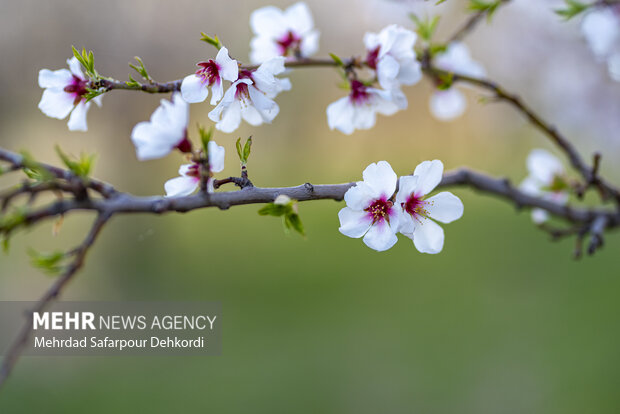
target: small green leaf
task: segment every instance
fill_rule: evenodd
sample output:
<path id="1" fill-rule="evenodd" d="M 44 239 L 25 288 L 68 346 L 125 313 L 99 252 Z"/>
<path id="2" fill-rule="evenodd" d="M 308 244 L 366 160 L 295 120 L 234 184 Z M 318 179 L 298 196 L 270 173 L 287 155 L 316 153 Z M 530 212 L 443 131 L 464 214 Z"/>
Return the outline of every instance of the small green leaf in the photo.
<path id="1" fill-rule="evenodd" d="M 566 20 L 569 20 L 578 15 L 584 11 L 591 6 L 590 4 L 582 3 L 578 1 L 574 0 L 565 0 L 566 6 L 565 8 L 559 9 L 554 10 L 556 14 L 562 17 Z"/>
<path id="2" fill-rule="evenodd" d="M 200 32 L 202 36 L 200 40 L 205 42 L 215 47 L 219 50 L 220 50 L 223 45 L 222 44 L 217 35 L 213 37 L 212 37 L 208 35 L 203 32 Z"/>
<path id="3" fill-rule="evenodd" d="M 50 171 L 36 162 L 28 152 L 24 151 L 21 152 L 22 158 L 23 172 L 31 179 L 40 182 L 48 181 L 54 178 Z"/>
<path id="4" fill-rule="evenodd" d="M 63 269 L 62 261 L 67 257 L 66 253 L 61 251 L 57 251 L 49 253 L 38 252 L 33 249 L 29 249 L 28 253 L 31 259 L 31 263 L 34 267 L 38 268 L 51 275 L 55 275 L 60 273 Z"/>
<path id="5" fill-rule="evenodd" d="M 258 214 L 262 216 L 273 216 L 277 217 L 285 215 L 290 209 L 290 207 L 286 205 L 272 203 L 268 203 L 260 209 L 259 208 Z"/>
<path id="6" fill-rule="evenodd" d="M 431 19 L 427 18 L 423 19 L 418 18 L 415 14 L 411 13 L 410 12 L 409 16 L 416 26 L 416 31 L 425 42 L 430 42 L 435 32 L 439 22 L 441 16 L 435 16 Z"/>
<path id="7" fill-rule="evenodd" d="M 243 158 L 245 163 L 247 163 L 248 160 L 251 152 L 252 141 L 252 137 L 250 136 L 247 140 L 244 146 L 243 151 Z"/>
<path id="8" fill-rule="evenodd" d="M 98 78 L 98 74 L 96 72 L 94 68 L 94 55 L 92 51 L 87 52 L 84 47 L 80 53 L 73 45 L 72 50 L 74 55 L 78 60 L 81 64 L 85 70 L 88 76 L 92 78 Z"/>
<path id="9" fill-rule="evenodd" d="M 140 74 L 140 76 L 149 82 L 153 82 L 153 80 L 148 73 L 140 57 L 136 56 L 134 58 L 138 63 L 139 66 L 134 65 L 130 63 L 129 64 L 130 67 Z"/>
<path id="10" fill-rule="evenodd" d="M 212 139 L 214 131 L 213 127 L 210 127 L 207 131 L 202 125 L 198 124 L 198 129 L 201 141 L 205 154 L 209 155 L 208 154 L 208 144 Z"/>
<path id="11" fill-rule="evenodd" d="M 242 164 L 243 162 L 243 152 L 241 144 L 241 138 L 239 137 L 236 142 L 236 147 L 237 153 L 241 162 Z"/>
<path id="12" fill-rule="evenodd" d="M 468 10 L 473 12 L 482 13 L 486 13 L 489 21 L 495 12 L 501 4 L 503 0 L 486 1 L 484 0 L 471 0 L 468 6 Z"/>
<path id="13" fill-rule="evenodd" d="M 332 53 L 329 53 L 329 55 L 338 66 L 344 66 L 344 63 L 341 58 L 336 55 Z"/>
<path id="14" fill-rule="evenodd" d="M 88 178 L 90 174 L 92 167 L 94 161 L 95 155 L 89 155 L 82 153 L 79 159 L 70 157 L 61 150 L 59 146 L 56 146 L 55 148 L 58 155 L 67 168 L 77 176 L 84 178 Z"/>
<path id="15" fill-rule="evenodd" d="M 288 226 L 299 233 L 303 236 L 305 236 L 305 230 L 300 218 L 298 214 L 294 213 L 293 213 L 286 216 L 286 222 Z"/>

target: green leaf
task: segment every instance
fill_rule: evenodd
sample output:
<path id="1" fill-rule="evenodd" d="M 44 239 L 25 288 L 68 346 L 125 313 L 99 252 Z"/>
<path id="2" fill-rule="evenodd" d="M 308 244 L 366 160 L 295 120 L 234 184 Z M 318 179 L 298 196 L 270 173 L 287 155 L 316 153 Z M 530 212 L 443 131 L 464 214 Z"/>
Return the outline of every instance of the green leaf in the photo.
<path id="1" fill-rule="evenodd" d="M 130 67 L 140 74 L 140 76 L 149 82 L 153 82 L 153 80 L 148 73 L 140 57 L 136 56 L 133 58 L 138 62 L 139 66 L 134 65 L 130 63 L 129 64 Z"/>
<path id="2" fill-rule="evenodd" d="M 213 127 L 210 127 L 207 131 L 203 126 L 199 124 L 198 127 L 200 137 L 203 148 L 205 153 L 208 157 L 208 144 L 212 139 L 214 131 Z"/>
<path id="3" fill-rule="evenodd" d="M 215 47 L 219 50 L 220 50 L 223 45 L 222 44 L 217 35 L 213 37 L 212 37 L 208 35 L 203 32 L 201 32 L 201 36 L 202 36 L 200 40 L 205 42 Z"/>
<path id="4" fill-rule="evenodd" d="M 416 26 L 416 31 L 424 41 L 429 42 L 432 38 L 435 32 L 439 22 L 441 16 L 435 16 L 432 18 L 419 19 L 415 14 L 411 13 L 410 12 L 409 16 Z"/>
<path id="5" fill-rule="evenodd" d="M 554 10 L 556 14 L 562 17 L 566 20 L 569 20 L 578 15 L 584 11 L 591 6 L 590 4 L 582 3 L 578 1 L 574 0 L 565 0 L 566 6 L 565 8 L 559 9 Z"/>
<path id="6" fill-rule="evenodd" d="M 23 151 L 20 153 L 22 156 L 23 172 L 31 179 L 35 181 L 40 182 L 48 181 L 54 178 L 50 171 L 36 162 L 28 152 Z"/>
<path id="7" fill-rule="evenodd" d="M 329 53 L 329 55 L 334 61 L 338 66 L 344 66 L 344 63 L 341 58 L 336 55 L 332 53 Z"/>
<path id="8" fill-rule="evenodd" d="M 95 157 L 95 155 L 88 155 L 84 153 L 80 154 L 80 158 L 71 157 L 67 155 L 61 150 L 59 146 L 55 147 L 57 153 L 59 157 L 68 169 L 72 172 L 78 177 L 87 178 L 90 174 Z"/>
<path id="9" fill-rule="evenodd" d="M 243 158 L 245 162 L 246 164 L 248 160 L 251 152 L 252 141 L 252 137 L 250 136 L 247 140 L 244 146 L 243 153 Z"/>
<path id="10" fill-rule="evenodd" d="M 305 230 L 300 218 L 298 214 L 294 213 L 293 213 L 286 216 L 285 221 L 286 225 L 299 233 L 303 236 L 305 236 Z"/>
<path id="11" fill-rule="evenodd" d="M 29 249 L 28 253 L 31 259 L 31 263 L 34 267 L 38 268 L 51 275 L 55 275 L 60 273 L 63 269 L 62 261 L 67 257 L 66 253 L 61 251 L 57 251 L 49 253 L 38 252 L 33 249 Z"/>
<path id="12" fill-rule="evenodd" d="M 278 196 L 274 202 L 267 204 L 258 211 L 258 215 L 267 216 L 282 217 L 285 233 L 293 230 L 299 233 L 303 236 L 305 236 L 305 230 L 297 211 L 297 201 L 283 195 Z"/>
<path id="13" fill-rule="evenodd" d="M 468 6 L 468 10 L 474 12 L 482 13 L 486 13 L 489 21 L 495 12 L 502 3 L 503 0 L 486 1 L 484 0 L 471 0 Z"/>
<path id="14" fill-rule="evenodd" d="M 241 138 L 239 137 L 236 142 L 236 147 L 237 153 L 241 162 L 243 163 L 243 152 L 241 144 Z"/>
<path id="15" fill-rule="evenodd" d="M 72 50 L 74 55 L 78 60 L 81 64 L 85 70 L 88 76 L 92 78 L 98 78 L 98 74 L 96 72 L 94 68 L 94 55 L 92 51 L 86 52 L 84 47 L 80 53 L 73 45 Z"/>
<path id="16" fill-rule="evenodd" d="M 250 155 L 251 151 L 252 141 L 252 137 L 250 136 L 246 141 L 245 145 L 242 148 L 241 143 L 241 138 L 239 138 L 236 142 L 236 147 L 239 158 L 242 165 L 242 167 L 246 165 Z"/>

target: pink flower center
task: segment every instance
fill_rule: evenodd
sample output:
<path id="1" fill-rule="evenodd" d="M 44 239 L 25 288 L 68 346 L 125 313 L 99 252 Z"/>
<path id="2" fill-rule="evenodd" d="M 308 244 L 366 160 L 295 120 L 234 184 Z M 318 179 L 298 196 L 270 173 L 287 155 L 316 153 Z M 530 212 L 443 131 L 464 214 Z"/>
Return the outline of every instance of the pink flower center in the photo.
<path id="1" fill-rule="evenodd" d="M 219 83 L 220 79 L 219 70 L 220 69 L 218 65 L 213 59 L 205 62 L 200 62 L 196 65 L 201 68 L 196 71 L 196 75 L 202 78 L 203 83 L 207 83 L 209 87 L 215 83 Z"/>
<path id="2" fill-rule="evenodd" d="M 423 200 L 422 196 L 419 196 L 413 193 L 409 197 L 406 202 L 401 204 L 401 207 L 415 219 L 421 216 L 426 216 L 429 214 L 425 208 L 427 202 Z"/>
<path id="3" fill-rule="evenodd" d="M 295 55 L 299 53 L 302 39 L 297 35 L 291 31 L 287 31 L 289 32 L 275 42 L 279 45 L 280 53 L 283 56 Z"/>
<path id="4" fill-rule="evenodd" d="M 235 94 L 235 98 L 240 101 L 244 101 L 249 99 L 249 91 L 248 84 L 244 83 L 239 83 L 238 82 L 237 87 Z"/>
<path id="5" fill-rule="evenodd" d="M 355 104 L 363 104 L 369 100 L 370 96 L 367 90 L 367 86 L 366 86 L 361 82 L 357 80 L 351 80 L 351 91 L 349 96 L 352 103 Z"/>
<path id="6" fill-rule="evenodd" d="M 188 170 L 185 175 L 188 177 L 200 178 L 200 168 L 199 164 L 193 163 L 188 169 Z"/>
<path id="7" fill-rule="evenodd" d="M 368 54 L 366 60 L 367 65 L 372 69 L 375 70 L 377 69 L 378 57 L 380 49 L 380 46 L 377 46 L 376 48 L 368 52 Z"/>
<path id="8" fill-rule="evenodd" d="M 391 212 L 393 205 L 392 201 L 388 200 L 384 197 L 375 200 L 363 211 L 366 211 L 373 224 L 385 220 L 389 222 L 389 216 Z"/>
<path id="9" fill-rule="evenodd" d="M 88 81 L 80 78 L 72 74 L 72 79 L 71 83 L 64 88 L 64 91 L 74 96 L 74 105 L 78 104 L 88 92 L 87 87 Z"/>
<path id="10" fill-rule="evenodd" d="M 191 153 L 192 151 L 192 144 L 188 137 L 187 133 L 187 129 L 185 129 L 183 138 L 178 144 L 175 148 L 182 152 L 183 153 Z"/>

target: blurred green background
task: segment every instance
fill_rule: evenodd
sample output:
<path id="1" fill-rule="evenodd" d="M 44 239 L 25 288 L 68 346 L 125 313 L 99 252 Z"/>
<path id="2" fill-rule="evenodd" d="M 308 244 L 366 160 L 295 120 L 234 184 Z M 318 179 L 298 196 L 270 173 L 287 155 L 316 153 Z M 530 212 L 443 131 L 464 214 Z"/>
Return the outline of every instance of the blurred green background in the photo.
<path id="1" fill-rule="evenodd" d="M 304 203 L 299 208 L 309 237 L 283 234 L 279 219 L 257 216 L 258 206 L 237 207 L 228 211 L 206 210 L 183 215 L 117 217 L 107 226 L 83 270 L 64 293 L 65 300 L 213 300 L 223 302 L 224 350 L 222 357 L 23 358 L 0 396 L 0 413 L 77 413 L 209 411 L 227 412 L 450 413 L 616 413 L 620 411 L 620 279 L 617 234 L 608 235 L 604 250 L 579 262 L 572 260 L 573 240 L 554 243 L 532 225 L 529 214 L 493 198 L 462 189 L 453 190 L 465 203 L 465 217 L 447 226 L 444 252 L 435 256 L 419 254 L 406 237 L 387 253 L 377 253 L 338 233 L 337 212 L 344 204 L 327 201 Z M 139 54 L 156 80 L 178 79 L 194 71 L 194 63 L 214 55 L 210 47 L 198 41 L 201 31 L 219 35 L 234 56 L 243 60 L 248 53 L 250 12 L 264 2 L 131 1 L 0 0 L 0 145 L 13 150 L 27 149 L 39 159 L 55 163 L 54 144 L 74 153 L 84 151 L 98 154 L 95 176 L 114 184 L 119 189 L 143 195 L 162 194 L 165 180 L 175 176 L 182 158 L 175 154 L 158 161 L 137 163 L 129 137 L 133 125 L 148 118 L 162 96 L 116 91 L 103 97 L 103 108 L 90 108 L 88 133 L 69 133 L 65 122 L 47 118 L 36 109 L 41 92 L 36 83 L 39 68 L 61 69 L 73 45 L 94 50 L 98 72 L 124 80 L 129 72 L 126 63 Z M 342 95 L 337 74 L 327 68 L 290 73 L 294 89 L 277 97 L 282 110 L 272 125 L 242 128 L 232 135 L 216 133 L 215 140 L 227 149 L 227 166 L 222 176 L 238 173 L 233 141 L 252 134 L 255 144 L 248 171 L 257 186 L 280 186 L 357 181 L 368 163 L 387 159 L 399 174 L 409 173 L 421 160 L 441 158 L 448 169 L 465 165 L 519 181 L 525 177 L 525 156 L 534 147 L 548 147 L 544 139 L 507 106 L 476 104 L 478 94 L 468 91 L 470 105 L 463 119 L 443 124 L 430 117 L 426 104 L 432 87 L 426 82 L 406 89 L 410 108 L 392 117 L 379 117 L 375 128 L 348 136 L 328 130 L 324 108 Z M 554 2 L 516 1 L 499 13 L 491 26 L 483 25 L 468 41 L 474 56 L 483 62 L 493 78 L 518 91 L 544 115 L 560 125 L 583 152 L 604 151 L 604 171 L 618 180 L 616 128 L 620 86 L 609 81 L 580 38 L 577 23 L 561 24 L 549 9 Z M 406 16 L 409 11 L 444 15 L 438 35 L 445 38 L 463 18 L 464 1 L 451 1 L 438 8 L 412 1 L 354 0 L 341 1 L 308 1 L 322 35 L 321 56 L 331 52 L 344 56 L 362 52 L 362 33 L 396 22 L 411 27 Z M 51 237 L 51 222 L 15 237 L 11 253 L 0 258 L 0 300 L 34 300 L 52 281 L 28 265 L 27 246 L 46 251 L 78 243 L 92 217 L 84 213 L 67 219 L 59 236 Z M 192 106 L 192 123 L 208 124 L 209 103 Z"/>

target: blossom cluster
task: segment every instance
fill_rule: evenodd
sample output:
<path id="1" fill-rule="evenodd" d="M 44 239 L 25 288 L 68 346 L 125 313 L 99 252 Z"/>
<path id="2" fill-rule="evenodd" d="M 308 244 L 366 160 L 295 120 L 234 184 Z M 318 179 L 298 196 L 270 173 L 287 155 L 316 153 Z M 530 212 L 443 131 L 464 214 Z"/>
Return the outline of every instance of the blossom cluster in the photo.
<path id="1" fill-rule="evenodd" d="M 363 171 L 363 181 L 358 182 L 345 193 L 346 207 L 339 211 L 340 232 L 348 237 L 361 238 L 368 247 L 378 251 L 385 251 L 394 246 L 398 239 L 396 234 L 401 233 L 411 239 L 419 252 L 434 254 L 441 252 L 444 244 L 444 231 L 434 220 L 444 223 L 449 223 L 460 218 L 464 208 L 461 200 L 450 192 L 442 192 L 431 197 L 427 197 L 441 181 L 443 174 L 443 163 L 438 160 L 420 162 L 412 175 L 398 178 L 389 163 L 385 161 L 371 164 Z"/>

